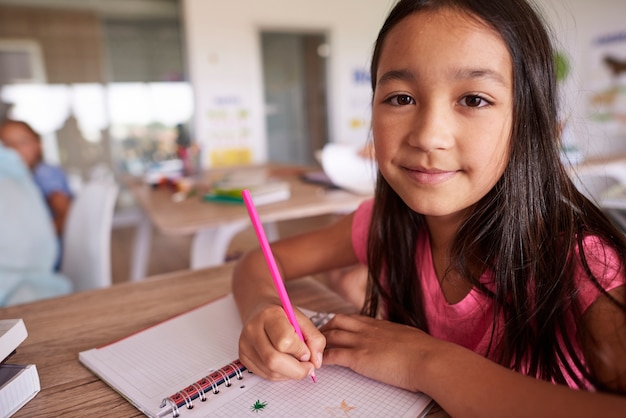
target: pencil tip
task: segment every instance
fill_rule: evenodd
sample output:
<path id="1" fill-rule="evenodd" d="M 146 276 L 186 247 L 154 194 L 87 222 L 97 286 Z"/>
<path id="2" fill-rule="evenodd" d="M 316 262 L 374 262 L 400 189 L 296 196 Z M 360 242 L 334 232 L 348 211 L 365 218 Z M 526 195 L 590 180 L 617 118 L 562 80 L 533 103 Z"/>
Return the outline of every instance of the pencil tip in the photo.
<path id="1" fill-rule="evenodd" d="M 317 383 L 317 379 L 315 375 L 312 375 L 311 377 L 314 383 Z"/>

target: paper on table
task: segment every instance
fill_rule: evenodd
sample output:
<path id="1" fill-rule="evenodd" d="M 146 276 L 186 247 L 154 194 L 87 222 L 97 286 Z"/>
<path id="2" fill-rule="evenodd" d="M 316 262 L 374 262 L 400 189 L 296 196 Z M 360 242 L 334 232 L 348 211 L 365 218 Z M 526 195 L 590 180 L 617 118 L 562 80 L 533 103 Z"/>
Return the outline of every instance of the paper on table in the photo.
<path id="1" fill-rule="evenodd" d="M 227 296 L 175 317 L 103 347 L 80 352 L 79 360 L 149 417 L 173 416 L 171 408 L 160 408 L 163 399 L 177 393 L 184 393 L 186 389 L 210 373 L 234 361 L 238 355 L 238 339 L 242 326 L 233 296 Z M 193 409 L 180 408 L 180 418 L 254 416 L 260 409 L 268 417 L 311 417 L 339 415 L 344 416 L 347 410 L 354 417 L 384 416 L 415 417 L 427 411 L 430 400 L 426 395 L 410 392 L 366 378 L 340 366 L 324 366 L 316 372 L 322 381 L 315 385 L 305 379 L 298 381 L 271 382 L 246 372 L 241 380 L 233 378 L 231 385 L 222 385 L 215 396 L 210 389 L 206 394 L 206 402 L 195 399 Z M 304 311 L 308 315 L 314 316 L 310 311 Z"/>
<path id="2" fill-rule="evenodd" d="M 4 360 L 8 356 L 27 338 L 27 332 L 23 319 L 19 318 L 17 319 L 4 319 L 0 320 L 0 362 Z"/>
<path id="3" fill-rule="evenodd" d="M 375 161 L 360 156 L 358 147 L 342 144 L 330 143 L 325 145 L 321 153 L 321 162 L 324 171 L 334 184 L 340 187 L 355 193 L 364 195 L 373 194 L 374 190 L 377 170 Z"/>
<path id="4" fill-rule="evenodd" d="M 26 365 L 2 364 L 0 367 L 0 418 L 6 418 L 10 417 L 14 414 L 37 394 L 41 388 L 36 365 L 32 364 Z"/>
<path id="5" fill-rule="evenodd" d="M 207 304 L 108 345 L 79 353 L 79 360 L 110 385 L 132 402 L 136 407 L 149 416 L 157 416 L 161 401 L 176 390 L 181 389 L 205 376 L 210 372 L 236 359 L 238 352 L 238 340 L 241 329 L 241 323 L 234 300 L 230 296 Z"/>

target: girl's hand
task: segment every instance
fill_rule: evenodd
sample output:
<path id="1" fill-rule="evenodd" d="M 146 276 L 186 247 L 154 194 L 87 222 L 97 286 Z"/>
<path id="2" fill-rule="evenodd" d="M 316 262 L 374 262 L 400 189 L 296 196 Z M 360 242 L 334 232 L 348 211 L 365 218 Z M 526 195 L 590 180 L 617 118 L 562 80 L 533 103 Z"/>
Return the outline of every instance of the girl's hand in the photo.
<path id="1" fill-rule="evenodd" d="M 284 310 L 280 304 L 265 304 L 250 315 L 249 319 L 244 325 L 239 342 L 239 354 L 241 362 L 253 373 L 269 380 L 278 380 L 301 379 L 312 375 L 315 368 L 321 367 L 322 361 L 322 355 L 325 345 L 325 338 L 304 314 L 295 308 L 297 318 L 306 343 L 301 340 L 288 320 Z"/>
<path id="2" fill-rule="evenodd" d="M 357 315 L 338 315 L 321 329 L 327 341 L 327 347 L 324 354 L 324 364 L 334 364 L 347 367 L 358 373 L 379 381 L 413 391 L 421 391 L 418 380 L 420 367 L 426 356 L 440 341 L 413 327 Z"/>
<path id="3" fill-rule="evenodd" d="M 429 395 L 451 416 L 512 417 L 596 416 L 609 417 L 623 417 L 626 409 L 626 401 L 623 396 L 584 390 L 575 390 L 518 373 L 497 364 L 480 355 L 458 345 L 440 340 L 412 327 L 361 316 L 336 315 L 322 330 L 328 343 L 324 356 L 324 364 L 342 365 L 370 378 L 413 391 L 420 391 Z"/>

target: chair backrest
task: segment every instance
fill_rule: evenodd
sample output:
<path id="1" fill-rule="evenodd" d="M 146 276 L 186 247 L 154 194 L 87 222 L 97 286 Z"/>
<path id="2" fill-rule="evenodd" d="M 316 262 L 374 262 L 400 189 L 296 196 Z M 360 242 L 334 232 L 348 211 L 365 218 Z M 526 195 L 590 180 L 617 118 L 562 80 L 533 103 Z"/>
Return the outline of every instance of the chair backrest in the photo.
<path id="1" fill-rule="evenodd" d="M 106 287 L 111 285 L 111 251 L 110 246 L 113 215 L 118 189 L 117 183 L 109 179 L 98 179 L 90 181 L 81 188 L 73 202 L 65 224 L 62 241 L 62 255 L 61 272 L 73 282 L 74 288 L 77 291 Z"/>

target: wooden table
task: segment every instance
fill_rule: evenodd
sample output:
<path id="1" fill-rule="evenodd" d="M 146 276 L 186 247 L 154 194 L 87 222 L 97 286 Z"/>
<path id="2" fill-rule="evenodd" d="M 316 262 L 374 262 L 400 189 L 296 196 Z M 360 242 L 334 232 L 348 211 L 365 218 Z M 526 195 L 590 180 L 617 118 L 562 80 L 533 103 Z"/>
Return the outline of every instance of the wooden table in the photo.
<path id="1" fill-rule="evenodd" d="M 198 181 L 200 194 L 176 203 L 172 199 L 173 191 L 167 188 L 154 188 L 138 180 L 126 182 L 139 205 L 145 214 L 140 221 L 136 234 L 131 265 L 130 280 L 142 280 L 145 276 L 149 256 L 152 228 L 157 228 L 161 233 L 171 235 L 194 235 L 191 253 L 191 269 L 218 265 L 224 262 L 229 243 L 236 234 L 250 224 L 247 212 L 244 205 L 213 203 L 202 200 L 202 190 L 208 188 L 209 184 L 235 168 L 206 171 Z M 262 222 L 267 225 L 279 221 L 336 213 L 345 213 L 355 210 L 368 196 L 358 195 L 341 189 L 330 189 L 317 185 L 300 181 L 300 175 L 311 168 L 270 164 L 272 165 L 243 167 L 236 169 L 239 173 L 249 170 L 255 174 L 264 169 L 268 175 L 289 181 L 291 188 L 291 198 L 285 201 L 261 206 L 257 209 Z M 268 231 L 268 236 L 276 235 Z"/>
<path id="2" fill-rule="evenodd" d="M 65 297 L 0 309 L 0 318 L 23 318 L 29 334 L 28 338 L 20 345 L 9 362 L 19 364 L 36 364 L 39 373 L 42 391 L 17 413 L 15 417 L 57 416 L 72 417 L 93 417 L 97 416 L 136 417 L 144 416 L 128 402 L 79 363 L 78 353 L 113 341 L 230 292 L 231 263 L 216 268 L 172 273 L 140 282 L 120 284 L 110 288 L 73 294 Z M 355 312 L 354 308 L 313 278 L 305 278 L 287 284 L 294 304 L 315 310 L 333 312 Z"/>

